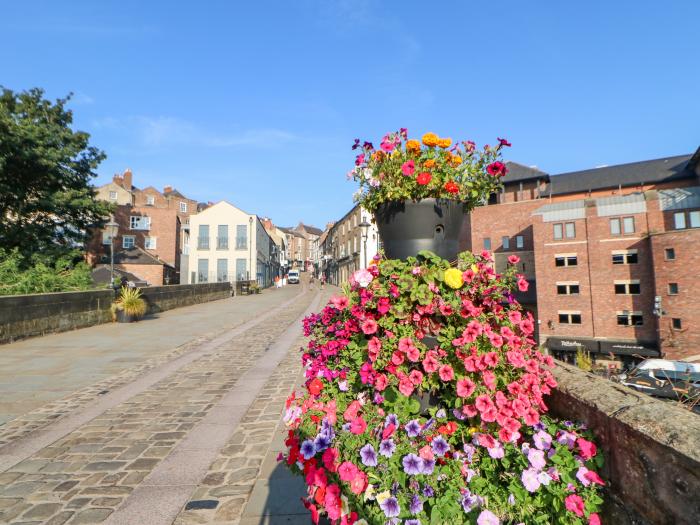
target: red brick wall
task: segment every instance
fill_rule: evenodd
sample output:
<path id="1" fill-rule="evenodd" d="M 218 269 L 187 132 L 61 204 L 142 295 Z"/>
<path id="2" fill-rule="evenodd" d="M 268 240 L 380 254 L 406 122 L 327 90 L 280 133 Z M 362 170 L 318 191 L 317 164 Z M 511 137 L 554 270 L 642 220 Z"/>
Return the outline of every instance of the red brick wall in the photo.
<path id="1" fill-rule="evenodd" d="M 123 235 L 133 235 L 137 246 L 145 249 L 145 236 L 156 237 L 156 249 L 147 251 L 174 267 L 179 268 L 179 257 L 176 256 L 177 252 L 179 228 L 177 220 L 177 214 L 175 210 L 166 208 L 157 208 L 150 206 L 120 206 L 116 212 L 115 217 L 120 226 L 119 236 L 115 245 L 115 250 L 122 250 Z M 130 230 L 130 216 L 147 216 L 151 218 L 150 230 Z"/>
<path id="2" fill-rule="evenodd" d="M 145 281 L 150 285 L 162 285 L 164 282 L 164 266 L 155 264 L 149 265 L 126 264 L 128 265 L 115 265 L 115 268 L 131 273 L 136 276 Z"/>

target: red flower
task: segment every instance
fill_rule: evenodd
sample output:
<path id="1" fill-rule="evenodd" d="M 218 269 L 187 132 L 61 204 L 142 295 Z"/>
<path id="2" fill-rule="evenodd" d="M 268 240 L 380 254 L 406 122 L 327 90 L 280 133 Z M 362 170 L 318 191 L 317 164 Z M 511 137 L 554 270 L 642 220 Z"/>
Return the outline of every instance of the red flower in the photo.
<path id="1" fill-rule="evenodd" d="M 315 396 L 319 395 L 323 388 L 323 382 L 318 378 L 314 378 L 309 384 L 307 388 L 310 393 Z"/>
<path id="2" fill-rule="evenodd" d="M 431 173 L 427 172 L 421 172 L 417 177 L 417 183 L 420 185 L 426 185 L 430 183 L 432 179 Z"/>
<path id="3" fill-rule="evenodd" d="M 361 416 L 351 422 L 350 431 L 354 434 L 358 435 L 364 433 L 367 427 L 367 424 Z"/>
<path id="4" fill-rule="evenodd" d="M 589 525 L 601 525 L 601 521 L 597 513 L 591 513 L 589 517 Z"/>
<path id="5" fill-rule="evenodd" d="M 500 146 L 511 147 L 511 143 L 507 141 L 508 140 L 502 138 L 498 138 L 499 144 Z"/>
<path id="6" fill-rule="evenodd" d="M 504 163 L 500 162 L 501 161 L 497 161 L 487 166 L 487 172 L 493 176 L 497 176 L 501 177 L 507 174 L 508 170 Z"/>
<path id="7" fill-rule="evenodd" d="M 592 442 L 588 441 L 583 438 L 578 438 L 576 442 L 579 448 L 580 454 L 585 460 L 589 460 L 596 455 L 597 451 L 596 445 Z"/>
<path id="8" fill-rule="evenodd" d="M 444 189 L 448 192 L 453 194 L 457 194 L 459 191 L 459 187 L 454 181 L 450 181 L 445 184 Z"/>
<path id="9" fill-rule="evenodd" d="M 376 322 L 372 319 L 367 319 L 362 323 L 361 327 L 364 334 L 370 335 L 373 334 L 377 332 L 378 326 Z"/>

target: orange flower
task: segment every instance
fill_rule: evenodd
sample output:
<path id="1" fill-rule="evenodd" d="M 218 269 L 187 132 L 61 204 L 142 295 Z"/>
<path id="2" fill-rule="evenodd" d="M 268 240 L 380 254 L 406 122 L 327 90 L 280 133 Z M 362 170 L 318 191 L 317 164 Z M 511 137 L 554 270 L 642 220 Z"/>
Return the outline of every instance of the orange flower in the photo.
<path id="1" fill-rule="evenodd" d="M 383 151 L 379 150 L 377 151 L 375 151 L 372 155 L 373 160 L 378 161 L 382 161 L 385 155 Z"/>
<path id="2" fill-rule="evenodd" d="M 438 145 L 441 139 L 434 133 L 431 132 L 425 133 L 422 138 L 422 143 L 429 147 L 433 147 Z"/>
<path id="3" fill-rule="evenodd" d="M 441 138 L 443 139 L 439 139 L 438 143 L 439 147 L 444 148 L 448 148 L 451 144 L 451 138 Z"/>
<path id="4" fill-rule="evenodd" d="M 453 167 L 457 167 L 461 164 L 463 160 L 461 156 L 456 155 L 452 155 L 450 159 L 450 163 L 451 163 Z"/>
<path id="5" fill-rule="evenodd" d="M 416 140 L 411 139 L 407 141 L 406 146 L 406 151 L 410 153 L 417 154 L 420 152 L 420 143 Z"/>
<path id="6" fill-rule="evenodd" d="M 424 162 L 424 167 L 428 169 L 430 169 L 434 167 L 436 162 L 434 159 L 429 159 Z"/>

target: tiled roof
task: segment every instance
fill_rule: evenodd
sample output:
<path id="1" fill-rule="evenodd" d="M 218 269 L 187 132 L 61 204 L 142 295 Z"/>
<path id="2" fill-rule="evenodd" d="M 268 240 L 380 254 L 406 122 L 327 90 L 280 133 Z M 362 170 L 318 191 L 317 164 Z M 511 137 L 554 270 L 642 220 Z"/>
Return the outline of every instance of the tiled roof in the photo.
<path id="1" fill-rule="evenodd" d="M 134 247 L 134 248 L 122 250 L 114 254 L 114 260 L 115 264 L 131 264 L 154 265 L 159 265 L 172 266 L 161 260 L 144 250 L 138 247 Z"/>
<path id="2" fill-rule="evenodd" d="M 506 184 L 514 182 L 518 182 L 528 180 L 533 180 L 540 179 L 549 180 L 549 175 L 535 167 L 530 167 L 511 161 L 506 161 L 506 165 L 508 169 L 508 173 L 502 178 L 502 182 Z"/>

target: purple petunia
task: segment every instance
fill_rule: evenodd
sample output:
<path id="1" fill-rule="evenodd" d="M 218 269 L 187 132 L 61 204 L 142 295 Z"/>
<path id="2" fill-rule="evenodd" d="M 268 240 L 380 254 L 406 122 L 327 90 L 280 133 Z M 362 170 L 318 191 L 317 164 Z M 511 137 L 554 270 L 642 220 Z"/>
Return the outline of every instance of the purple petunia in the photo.
<path id="1" fill-rule="evenodd" d="M 541 484 L 538 478 L 538 471 L 532 468 L 524 470 L 521 476 L 521 480 L 525 488 L 530 492 L 536 492 L 540 488 Z"/>
<path id="2" fill-rule="evenodd" d="M 317 451 L 314 442 L 310 440 L 306 440 L 301 444 L 300 451 L 306 460 L 307 460 L 314 456 Z"/>
<path id="3" fill-rule="evenodd" d="M 479 504 L 479 500 L 478 496 L 474 495 L 469 491 L 467 490 L 463 496 L 461 502 L 461 504 L 465 512 L 465 513 L 469 513 L 473 508 Z"/>
<path id="4" fill-rule="evenodd" d="M 405 428 L 406 432 L 409 437 L 417 437 L 421 431 L 421 427 L 420 423 L 416 420 L 411 420 L 406 424 Z"/>
<path id="5" fill-rule="evenodd" d="M 469 483 L 471 480 L 476 474 L 476 473 L 472 468 L 468 468 L 464 470 L 464 476 L 467 483 Z"/>
<path id="6" fill-rule="evenodd" d="M 394 517 L 400 515 L 400 507 L 396 498 L 394 497 L 389 497 L 380 503 L 380 507 L 383 511 L 386 517 Z"/>
<path id="7" fill-rule="evenodd" d="M 476 452 L 476 448 L 473 446 L 469 444 L 464 444 L 463 448 L 468 462 L 471 462 L 474 454 Z"/>
<path id="8" fill-rule="evenodd" d="M 439 436 L 433 440 L 431 444 L 432 449 L 435 454 L 439 456 L 443 456 L 449 451 L 450 447 L 446 440 L 441 436 Z"/>
<path id="9" fill-rule="evenodd" d="M 320 452 L 326 449 L 330 446 L 331 442 L 325 435 L 320 434 L 314 439 L 314 444 L 316 451 Z"/>
<path id="10" fill-rule="evenodd" d="M 423 494 L 426 498 L 430 498 L 434 496 L 434 491 L 431 485 L 426 484 L 423 488 L 422 492 Z"/>
<path id="11" fill-rule="evenodd" d="M 483 510 L 477 519 L 477 525 L 500 525 L 500 521 L 498 517 L 494 514 L 488 510 Z"/>
<path id="12" fill-rule="evenodd" d="M 379 446 L 379 453 L 386 457 L 391 457 L 396 449 L 396 446 L 391 438 L 382 440 Z"/>
<path id="13" fill-rule="evenodd" d="M 543 431 L 539 431 L 534 434 L 533 439 L 536 448 L 540 450 L 550 450 L 552 442 L 552 437 L 547 433 Z"/>
<path id="14" fill-rule="evenodd" d="M 391 413 L 386 416 L 385 421 L 385 427 L 391 424 L 398 428 L 399 424 L 398 416 L 395 414 Z"/>
<path id="15" fill-rule="evenodd" d="M 362 463 L 366 466 L 377 466 L 377 455 L 375 450 L 372 445 L 368 443 L 360 449 L 360 454 Z"/>
<path id="16" fill-rule="evenodd" d="M 423 459 L 422 461 L 421 472 L 423 474 L 428 475 L 432 474 L 435 466 L 436 461 L 433 459 Z"/>
<path id="17" fill-rule="evenodd" d="M 415 475 L 420 474 L 423 464 L 423 460 L 418 456 L 414 454 L 410 453 L 403 457 L 402 462 L 404 470 L 407 474 L 411 475 Z"/>
<path id="18" fill-rule="evenodd" d="M 414 494 L 411 499 L 410 502 L 409 506 L 409 510 L 413 515 L 417 514 L 423 510 L 423 503 L 419 496 Z"/>
<path id="19" fill-rule="evenodd" d="M 420 519 L 409 519 L 404 521 L 404 525 L 421 525 L 421 523 Z"/>

